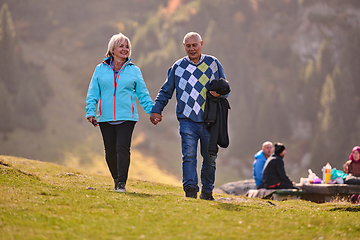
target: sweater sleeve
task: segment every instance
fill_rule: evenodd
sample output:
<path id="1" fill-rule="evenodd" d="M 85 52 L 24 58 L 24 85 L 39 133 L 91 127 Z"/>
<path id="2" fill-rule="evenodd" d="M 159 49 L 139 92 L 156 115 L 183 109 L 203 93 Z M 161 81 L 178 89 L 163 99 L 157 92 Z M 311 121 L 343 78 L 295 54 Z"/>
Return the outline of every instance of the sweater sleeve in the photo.
<path id="1" fill-rule="evenodd" d="M 219 80 L 221 78 L 226 79 L 226 78 L 223 67 L 222 66 L 219 60 L 217 59 L 214 60 L 216 61 L 218 67 L 218 71 L 217 72 L 218 76 L 217 76 Z M 221 98 L 228 98 L 229 94 L 229 93 L 225 95 L 221 95 Z"/>
<path id="2" fill-rule="evenodd" d="M 174 66 L 168 70 L 167 78 L 160 90 L 155 100 L 155 103 L 153 107 L 151 112 L 157 113 L 161 114 L 163 110 L 168 103 L 168 102 L 172 97 L 173 93 L 175 89 L 175 68 Z"/>
<path id="3" fill-rule="evenodd" d="M 218 59 L 215 59 L 216 62 L 218 67 L 218 76 L 215 76 L 219 79 L 221 78 L 226 79 L 226 78 L 223 67 L 222 66 Z"/>

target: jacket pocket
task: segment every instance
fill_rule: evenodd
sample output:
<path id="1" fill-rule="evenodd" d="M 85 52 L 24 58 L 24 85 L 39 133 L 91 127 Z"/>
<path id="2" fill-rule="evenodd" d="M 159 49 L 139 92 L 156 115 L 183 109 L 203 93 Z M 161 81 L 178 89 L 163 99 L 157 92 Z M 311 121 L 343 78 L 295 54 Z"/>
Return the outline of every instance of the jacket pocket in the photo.
<path id="1" fill-rule="evenodd" d="M 99 119 L 100 119 L 102 111 L 101 109 L 102 97 L 100 97 L 99 106 Z"/>
<path id="2" fill-rule="evenodd" d="M 133 98 L 134 97 L 130 96 L 131 100 L 132 112 L 132 117 L 134 117 L 134 111 Z"/>

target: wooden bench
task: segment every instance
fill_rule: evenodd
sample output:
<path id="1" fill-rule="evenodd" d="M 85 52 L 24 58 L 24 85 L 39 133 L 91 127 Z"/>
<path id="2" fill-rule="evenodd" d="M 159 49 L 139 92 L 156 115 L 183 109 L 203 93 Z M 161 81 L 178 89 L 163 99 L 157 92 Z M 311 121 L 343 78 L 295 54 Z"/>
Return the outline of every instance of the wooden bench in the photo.
<path id="1" fill-rule="evenodd" d="M 303 185 L 297 184 L 297 187 L 304 191 L 299 198 L 306 200 L 318 203 L 322 203 L 327 202 L 339 200 L 346 200 L 348 201 L 352 194 L 360 194 L 360 185 L 337 184 L 305 184 Z"/>
<path id="2" fill-rule="evenodd" d="M 340 200 L 344 201 L 349 201 L 351 195 L 356 194 L 360 194 L 360 185 L 336 184 L 306 184 L 302 185 L 298 184 L 296 185 L 302 190 L 284 189 L 276 189 L 272 190 L 268 189 L 263 189 L 249 190 L 244 196 L 250 197 L 254 197 L 266 199 L 281 200 L 300 199 L 318 203 L 322 203 Z"/>
<path id="3" fill-rule="evenodd" d="M 234 182 L 228 183 L 221 186 L 218 190 L 224 193 L 234 195 L 244 195 L 249 197 L 253 197 L 273 199 L 273 198 L 280 199 L 291 199 L 298 198 L 318 203 L 321 203 L 339 200 L 349 200 L 352 194 L 360 194 L 360 185 L 336 184 L 306 184 L 302 185 L 298 184 L 296 186 L 302 190 L 298 195 L 290 195 L 289 192 L 283 192 L 284 194 L 287 193 L 287 195 L 281 195 L 283 191 L 287 189 L 275 190 L 262 189 L 256 190 L 255 180 L 251 179 Z M 274 191 L 278 191 L 275 194 Z"/>
<path id="4" fill-rule="evenodd" d="M 300 190 L 292 189 L 272 189 L 274 190 L 266 189 L 253 189 L 255 190 L 250 190 L 244 195 L 251 198 L 257 197 L 256 198 L 270 199 L 279 201 L 286 200 L 293 200 L 300 199 L 301 194 L 302 195 L 304 191 Z"/>

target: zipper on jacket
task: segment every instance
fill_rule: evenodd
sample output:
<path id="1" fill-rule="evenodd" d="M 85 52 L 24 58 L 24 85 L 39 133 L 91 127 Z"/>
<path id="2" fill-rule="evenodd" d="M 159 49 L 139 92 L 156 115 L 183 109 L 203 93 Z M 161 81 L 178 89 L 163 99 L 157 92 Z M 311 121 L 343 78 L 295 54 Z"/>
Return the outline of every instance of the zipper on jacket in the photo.
<path id="1" fill-rule="evenodd" d="M 116 92 L 118 80 L 122 71 L 126 65 L 130 62 L 130 59 L 128 59 L 123 65 L 119 71 L 118 76 L 117 74 L 117 78 L 115 78 L 115 74 L 114 70 L 109 64 L 104 61 L 103 62 L 111 68 L 113 72 L 114 78 L 114 121 L 116 121 Z"/>
<path id="2" fill-rule="evenodd" d="M 128 64 L 129 60 L 126 62 L 125 62 L 119 71 L 117 77 L 115 84 L 114 99 L 114 121 L 116 121 L 116 91 L 119 78 L 122 71 L 127 64 Z M 115 78 L 115 72 L 114 74 L 114 80 Z"/>

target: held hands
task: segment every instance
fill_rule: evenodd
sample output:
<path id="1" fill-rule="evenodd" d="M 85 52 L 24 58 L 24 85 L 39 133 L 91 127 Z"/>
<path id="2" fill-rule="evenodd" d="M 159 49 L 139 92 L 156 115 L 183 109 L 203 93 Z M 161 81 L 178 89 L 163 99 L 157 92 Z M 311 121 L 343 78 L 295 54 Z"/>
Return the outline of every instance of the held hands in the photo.
<path id="1" fill-rule="evenodd" d="M 151 113 L 150 117 L 150 121 L 155 125 L 156 125 L 160 122 L 162 121 L 162 115 L 158 113 Z"/>
<path id="2" fill-rule="evenodd" d="M 87 118 L 88 121 L 93 124 L 94 127 L 98 126 L 98 122 L 96 121 L 95 117 L 90 116 L 90 117 Z"/>
<path id="3" fill-rule="evenodd" d="M 156 125 L 160 122 L 162 121 L 162 115 L 158 113 L 153 113 L 155 112 L 151 113 L 150 117 L 150 121 L 155 125 Z M 220 94 L 215 91 L 209 91 L 211 95 L 212 94 L 214 97 L 218 97 L 222 94 Z"/>

